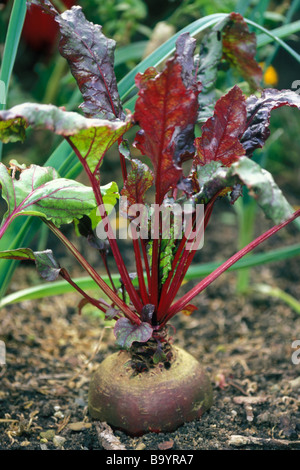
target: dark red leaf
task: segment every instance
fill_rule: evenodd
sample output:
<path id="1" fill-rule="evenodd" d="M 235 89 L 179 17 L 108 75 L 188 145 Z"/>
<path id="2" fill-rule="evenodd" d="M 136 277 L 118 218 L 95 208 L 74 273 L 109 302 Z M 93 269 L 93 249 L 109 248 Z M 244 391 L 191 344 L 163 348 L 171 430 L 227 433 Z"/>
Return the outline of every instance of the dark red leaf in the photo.
<path id="1" fill-rule="evenodd" d="M 136 84 L 139 89 L 139 95 L 136 105 L 134 117 L 142 129 L 137 135 L 135 145 L 143 154 L 149 156 L 153 164 L 157 198 L 156 202 L 160 204 L 168 190 L 174 188 L 182 175 L 181 162 L 181 156 L 185 154 L 187 148 L 190 148 L 191 136 L 193 136 L 193 129 L 197 116 L 197 101 L 198 91 L 196 81 L 189 89 L 184 85 L 182 77 L 182 67 L 175 57 L 167 62 L 166 66 L 162 73 L 155 75 L 152 69 L 148 69 L 144 74 L 138 74 L 136 78 Z"/>
<path id="2" fill-rule="evenodd" d="M 84 98 L 84 102 L 81 107 L 87 117 L 97 117 L 112 120 L 116 118 L 125 118 L 122 108 L 117 87 L 117 83 L 114 71 L 114 61 L 115 41 L 107 38 L 102 32 L 102 27 L 89 22 L 85 17 L 80 6 L 76 6 L 55 17 L 59 25 L 61 36 L 59 47 L 61 55 L 67 59 L 72 73 L 76 80 L 80 90 Z"/>
<path id="3" fill-rule="evenodd" d="M 202 127 L 202 136 L 195 139 L 195 144 L 197 152 L 196 163 L 204 165 L 212 161 L 219 161 L 225 166 L 229 166 L 241 156 L 245 154 L 245 151 L 239 140 L 245 128 L 246 118 L 246 105 L 244 95 L 239 87 L 235 86 L 224 96 L 217 101 L 215 108 L 213 117 L 209 118 Z"/>
<path id="4" fill-rule="evenodd" d="M 288 90 L 265 89 L 259 98 L 255 95 L 249 97 L 246 102 L 247 114 L 247 121 L 246 130 L 243 135 L 241 141 L 247 156 L 251 156 L 255 149 L 263 147 L 270 134 L 269 128 L 271 111 L 275 109 L 286 105 L 300 109 L 300 95 L 294 91 Z"/>
<path id="5" fill-rule="evenodd" d="M 223 46 L 223 58 L 230 63 L 249 84 L 253 91 L 261 87 L 261 83 L 263 74 L 261 68 L 255 59 L 256 49 L 256 38 L 255 33 L 250 33 L 247 24 L 241 15 L 234 12 L 230 14 L 230 18 L 223 30 L 222 38 Z"/>

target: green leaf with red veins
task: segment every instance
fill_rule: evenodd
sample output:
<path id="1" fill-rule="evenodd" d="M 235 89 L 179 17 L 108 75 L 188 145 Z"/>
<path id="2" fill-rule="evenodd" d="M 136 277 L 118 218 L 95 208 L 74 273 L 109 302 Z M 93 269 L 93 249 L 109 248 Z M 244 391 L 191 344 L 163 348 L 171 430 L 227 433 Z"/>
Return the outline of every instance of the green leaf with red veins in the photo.
<path id="1" fill-rule="evenodd" d="M 76 148 L 84 161 L 92 172 L 100 166 L 105 153 L 132 125 L 130 114 L 124 122 L 119 120 L 111 121 L 93 118 L 87 118 L 77 113 L 64 111 L 64 109 L 51 105 L 28 103 L 15 106 L 9 110 L 0 112 L 0 139 L 5 143 L 25 140 L 25 132 L 27 127 L 31 126 L 35 128 L 49 130 L 68 139 L 72 145 Z"/>
<path id="2" fill-rule="evenodd" d="M 253 95 L 248 98 L 246 102 L 247 114 L 247 120 L 246 129 L 241 139 L 241 142 L 246 152 L 247 156 L 251 157 L 255 149 L 263 147 L 270 134 L 269 126 L 270 122 L 271 111 L 286 105 L 300 109 L 300 95 L 297 93 L 288 89 L 286 90 L 264 89 L 260 97 Z"/>
<path id="3" fill-rule="evenodd" d="M 196 121 L 198 104 L 197 99 L 198 92 L 195 86 L 188 88 L 184 85 L 181 74 L 182 68 L 175 58 L 168 61 L 164 70 L 153 78 L 153 70 L 148 70 L 143 74 L 138 74 L 136 78 L 136 84 L 139 89 L 139 94 L 136 104 L 134 118 L 141 128 L 136 137 L 135 145 L 142 153 L 150 158 L 153 164 L 156 189 L 156 203 L 161 204 L 166 193 L 172 188 L 176 187 L 177 183 L 182 175 L 181 160 L 182 151 L 191 140 L 191 132 Z"/>
<path id="4" fill-rule="evenodd" d="M 223 53 L 223 58 L 230 63 L 231 66 L 236 69 L 239 74 L 248 82 L 252 91 L 254 91 L 261 87 L 263 73 L 261 68 L 255 59 L 256 51 L 256 37 L 255 33 L 250 33 L 247 24 L 241 15 L 234 12 L 230 14 L 228 22 L 224 28 L 222 33 Z"/>
<path id="5" fill-rule="evenodd" d="M 0 259 L 30 260 L 35 261 L 36 267 L 38 272 L 42 278 L 48 281 L 53 281 L 57 279 L 60 273 L 61 269 L 54 257 L 52 250 L 39 251 L 35 252 L 28 248 L 20 248 L 20 249 L 1 251 L 0 254 Z"/>
<path id="6" fill-rule="evenodd" d="M 114 333 L 116 337 L 116 343 L 123 349 L 129 349 L 133 342 L 146 342 L 152 337 L 153 329 L 148 322 L 143 322 L 139 325 L 133 324 L 126 318 L 120 318 L 116 323 L 114 329 Z"/>
<path id="7" fill-rule="evenodd" d="M 145 195 L 149 188 L 153 185 L 154 177 L 152 172 L 147 165 L 136 159 L 131 159 L 132 170 L 128 174 L 128 175 L 121 193 L 122 198 L 126 198 L 126 205 L 124 203 L 125 199 L 121 199 L 121 205 L 120 209 L 122 214 L 126 218 L 128 210 L 132 205 L 137 204 L 145 204 Z"/>
<path id="8" fill-rule="evenodd" d="M 116 45 L 115 41 L 106 37 L 102 32 L 102 27 L 94 24 L 86 19 L 80 6 L 74 6 L 55 18 L 60 28 L 61 39 L 60 37 L 59 50 L 62 56 L 66 58 L 70 67 L 72 73 L 76 80 L 85 102 L 80 106 L 86 116 L 112 120 L 118 118 L 124 120 L 125 116 L 122 108 L 117 86 L 117 83 L 114 71 L 114 54 Z"/>
<path id="9" fill-rule="evenodd" d="M 7 227 L 17 216 L 24 215 L 33 215 L 45 218 L 52 221 L 56 226 L 70 223 L 75 219 L 80 218 L 84 215 L 87 215 L 97 206 L 94 194 L 91 188 L 73 180 L 69 180 L 64 178 L 59 178 L 55 170 L 50 167 L 40 167 L 36 165 L 32 165 L 28 168 L 22 171 L 18 180 L 14 177 L 3 163 L 0 163 L 0 187 L 2 187 L 2 196 L 7 204 L 7 210 L 3 217 L 0 227 L 0 239 Z"/>
<path id="10" fill-rule="evenodd" d="M 245 99 L 241 90 L 238 86 L 234 86 L 228 93 L 217 101 L 215 108 L 213 117 L 209 118 L 202 127 L 202 136 L 195 139 L 196 152 L 195 163 L 202 165 L 215 161 L 221 162 L 225 166 L 229 166 L 241 156 L 245 154 L 245 150 L 240 142 L 240 138 L 244 130 L 247 116 Z"/>

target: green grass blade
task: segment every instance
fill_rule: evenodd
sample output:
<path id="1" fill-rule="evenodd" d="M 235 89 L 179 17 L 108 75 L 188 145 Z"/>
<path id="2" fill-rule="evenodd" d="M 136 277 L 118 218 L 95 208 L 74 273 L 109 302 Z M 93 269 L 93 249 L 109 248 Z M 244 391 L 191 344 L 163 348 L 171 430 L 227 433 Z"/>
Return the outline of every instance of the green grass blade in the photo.
<path id="1" fill-rule="evenodd" d="M 291 34 L 295 33 L 299 31 L 299 29 L 295 30 L 293 30 L 292 25 L 299 23 L 299 21 L 297 22 L 291 23 L 291 21 L 294 15 L 299 8 L 300 6 L 300 0 L 293 0 L 291 5 L 288 11 L 285 16 L 283 27 L 287 27 L 288 29 L 288 33 L 286 34 Z M 279 44 L 276 44 L 276 46 L 273 51 L 269 56 L 266 61 L 265 66 L 268 67 L 273 61 L 279 49 Z"/>
<path id="2" fill-rule="evenodd" d="M 12 72 L 18 48 L 20 38 L 26 14 L 26 0 L 15 0 L 12 9 L 7 32 L 3 54 L 0 73 L 0 82 L 4 84 L 4 99 L 2 103 L 0 101 L 0 110 L 5 109 L 5 104 Z M 2 155 L 2 142 L 0 142 L 0 162 Z"/>
<path id="3" fill-rule="evenodd" d="M 14 303 L 21 302 L 27 300 L 39 299 L 56 295 L 61 295 L 70 292 L 74 291 L 73 287 L 65 281 L 56 281 L 52 283 L 47 283 L 28 288 L 14 293 L 6 296 L 0 302 L 0 308 L 8 305 Z M 96 284 L 89 276 L 84 278 L 73 278 L 74 282 L 83 290 L 96 290 L 100 288 Z M 109 281 L 103 275 L 105 282 Z"/>
<path id="4" fill-rule="evenodd" d="M 264 284 L 257 284 L 252 289 L 254 292 L 258 292 L 266 296 L 269 296 L 274 297 L 283 301 L 297 313 L 300 314 L 300 302 L 292 296 L 278 287 L 274 287 Z"/>
<path id="5" fill-rule="evenodd" d="M 300 63 L 300 55 L 291 47 L 285 42 L 280 37 L 285 37 L 291 33 L 293 25 L 297 30 L 293 32 L 299 31 L 298 21 L 294 23 L 280 27 L 270 31 L 258 24 L 248 19 L 244 19 L 247 23 L 255 28 L 260 30 L 265 35 L 261 38 L 258 37 L 257 43 L 259 48 L 260 47 L 274 41 L 280 45 L 287 52 L 293 57 L 294 57 L 296 61 Z M 271 39 L 267 42 L 267 36 Z"/>
<path id="6" fill-rule="evenodd" d="M 15 0 L 13 6 L 11 14 L 6 37 L 0 74 L 0 80 L 4 82 L 6 87 L 5 90 L 7 96 L 8 89 L 11 76 L 17 52 L 20 38 L 26 14 L 26 1 Z M 5 109 L 5 104 L 0 102 L 0 109 Z"/>
<path id="7" fill-rule="evenodd" d="M 235 11 L 239 13 L 244 17 L 248 9 L 251 5 L 252 1 L 250 0 L 238 0 L 237 3 L 235 10 Z"/>
<path id="8" fill-rule="evenodd" d="M 65 281 L 57 281 L 50 283 L 46 283 L 15 292 L 3 298 L 0 302 L 0 309 L 11 304 L 27 300 L 37 299 L 56 295 L 60 295 L 74 291 L 73 287 Z M 242 259 L 230 268 L 231 271 L 252 267 L 272 262 L 278 262 L 282 260 L 295 257 L 300 255 L 300 244 L 291 245 L 291 246 L 269 251 L 269 252 L 251 255 Z M 223 261 L 218 262 L 207 263 L 190 267 L 185 278 L 187 280 L 199 280 L 199 278 L 205 277 L 223 263 Z M 84 290 L 94 290 L 99 288 L 90 277 L 74 278 L 74 282 Z M 117 282 L 119 279 L 119 274 L 112 275 L 113 280 Z M 103 275 L 104 282 L 108 282 L 108 278 Z"/>
<path id="9" fill-rule="evenodd" d="M 148 42 L 149 41 L 138 41 L 131 44 L 116 49 L 115 56 L 115 67 L 116 67 L 131 60 L 140 60 L 143 55 L 145 49 Z"/>
<path id="10" fill-rule="evenodd" d="M 269 34 L 264 33 L 257 36 L 257 47 L 262 47 L 269 44 L 274 41 L 278 42 L 276 38 L 280 39 L 291 35 L 292 34 L 298 33 L 300 30 L 300 20 L 297 20 L 297 21 L 287 24 L 281 26 L 272 30 Z"/>
<path id="11" fill-rule="evenodd" d="M 265 12 L 267 11 L 270 1 L 271 0 L 260 0 L 256 5 L 252 11 L 250 16 L 252 20 L 256 21 L 257 22 L 261 25 L 263 25 L 265 18 Z"/>

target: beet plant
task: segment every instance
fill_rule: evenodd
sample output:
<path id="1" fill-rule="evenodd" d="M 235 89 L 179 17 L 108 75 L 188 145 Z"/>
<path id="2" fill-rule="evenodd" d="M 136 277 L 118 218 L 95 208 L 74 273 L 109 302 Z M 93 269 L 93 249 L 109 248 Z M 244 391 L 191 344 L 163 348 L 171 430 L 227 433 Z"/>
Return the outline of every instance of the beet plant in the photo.
<path id="1" fill-rule="evenodd" d="M 138 92 L 133 113 L 123 108 L 114 71 L 114 41 L 104 36 L 100 27 L 87 21 L 80 7 L 75 6 L 60 15 L 48 0 L 37 2 L 47 14 L 53 15 L 60 28 L 59 51 L 68 63 L 84 100 L 77 114 L 49 104 L 24 103 L 0 112 L 0 137 L 3 143 L 25 140 L 27 127 L 47 130 L 63 137 L 76 154 L 89 181 L 89 186 L 60 176 L 53 167 L 27 166 L 14 160 L 7 166 L 0 162 L 0 183 L 7 208 L 0 227 L 0 239 L 17 216 L 34 216 L 42 220 L 64 245 L 105 295 L 105 299 L 92 296 L 79 287 L 65 268 L 61 267 L 51 250 L 37 251 L 23 247 L 0 252 L 1 259 L 33 260 L 42 278 L 52 281 L 62 276 L 82 297 L 79 307 L 89 302 L 102 312 L 107 319 L 115 320 L 114 330 L 118 351 L 104 360 L 90 382 L 89 409 L 91 416 L 135 436 L 150 431 L 171 431 L 183 423 L 200 417 L 212 404 L 212 392 L 209 380 L 198 361 L 185 351 L 173 345 L 169 335 L 170 321 L 179 311 L 189 315 L 197 308 L 192 302 L 211 283 L 241 258 L 299 216 L 300 210 L 295 211 L 286 199 L 270 174 L 252 159 L 255 149 L 263 147 L 270 134 L 269 126 L 271 110 L 286 105 L 300 108 L 300 96 L 291 90 L 261 89 L 262 71 L 255 59 L 255 35 L 250 32 L 242 16 L 235 13 L 226 16 L 205 34 L 196 52 L 196 41 L 187 32 L 178 36 L 174 56 L 167 60 L 161 71 L 151 67 L 136 75 L 135 82 Z M 203 248 L 203 235 L 212 218 L 214 205 L 222 198 L 228 198 L 232 205 L 241 196 L 245 186 L 274 225 L 238 252 L 184 294 L 179 291 L 197 251 Z M 129 271 L 109 214 L 114 211 L 119 199 L 119 214 L 126 219 L 135 265 L 135 273 Z M 73 224 L 77 236 L 85 237 L 91 249 L 100 256 L 110 282 L 106 282 L 66 235 L 61 225 Z M 218 98 L 215 88 L 219 68 L 225 64 L 230 67 L 247 81 L 247 95 L 236 85 Z M 123 180 L 122 189 L 113 181 L 103 182 L 101 167 L 108 150 L 117 152 Z M 112 255 L 121 280 L 118 285 L 114 280 L 108 265 L 108 250 Z M 135 136 L 130 143 L 127 137 L 135 132 Z"/>

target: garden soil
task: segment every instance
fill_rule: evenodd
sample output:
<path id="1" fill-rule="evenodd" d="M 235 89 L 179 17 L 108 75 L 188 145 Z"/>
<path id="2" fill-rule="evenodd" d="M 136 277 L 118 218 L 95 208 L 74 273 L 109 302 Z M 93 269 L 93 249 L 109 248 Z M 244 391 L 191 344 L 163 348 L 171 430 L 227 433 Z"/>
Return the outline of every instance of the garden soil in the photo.
<path id="1" fill-rule="evenodd" d="M 0 338 L 6 344 L 6 365 L 0 368 L 0 449 L 13 450 L 105 450 L 177 450 L 300 449 L 300 411 L 299 407 L 300 377 L 300 354 L 292 346 L 293 341 L 300 340 L 300 314 L 282 300 L 255 291 L 256 283 L 280 288 L 300 301 L 300 276 L 299 257 L 291 259 L 253 268 L 250 277 L 251 293 L 240 295 L 236 289 L 237 273 L 232 271 L 224 274 L 207 289 L 195 302 L 198 308 L 190 317 L 180 314 L 175 317 L 170 330 L 174 343 L 184 348 L 199 360 L 209 375 L 213 386 L 214 403 L 211 409 L 201 419 L 185 424 L 172 433 L 150 433 L 134 438 L 91 419 L 88 413 L 87 402 L 89 382 L 100 361 L 116 350 L 112 327 L 105 324 L 88 305 L 79 316 L 77 308 L 79 296 L 73 293 L 11 305 L 0 311 Z M 216 216 L 218 230 L 208 227 L 204 248 L 197 256 L 200 261 L 218 260 L 231 255 L 236 247 L 237 232 L 234 217 L 228 208 L 221 204 Z M 261 251 L 299 242 L 299 233 L 295 227 L 289 226 L 261 247 Z M 32 266 L 22 264 L 15 273 L 10 291 L 40 282 Z M 257 236 L 268 225 L 258 217 L 256 225 Z M 79 275 L 72 265 L 68 267 L 74 274 Z"/>

